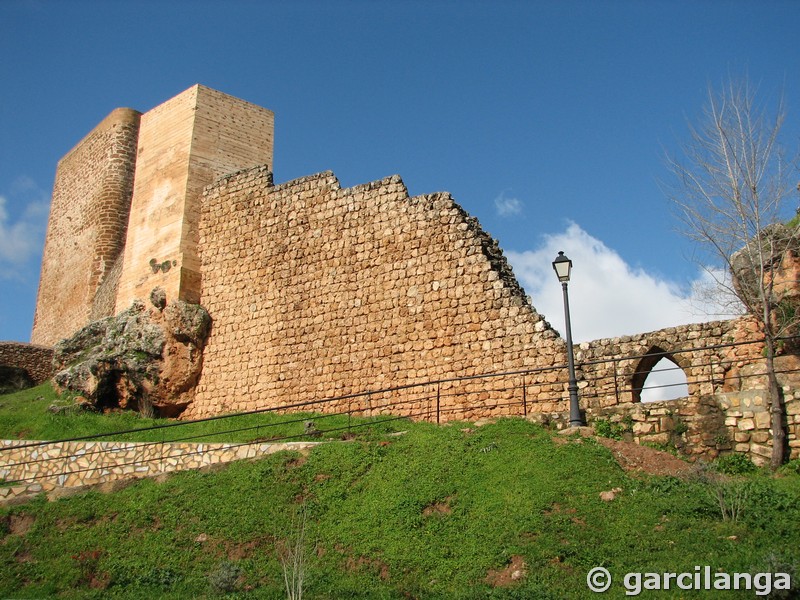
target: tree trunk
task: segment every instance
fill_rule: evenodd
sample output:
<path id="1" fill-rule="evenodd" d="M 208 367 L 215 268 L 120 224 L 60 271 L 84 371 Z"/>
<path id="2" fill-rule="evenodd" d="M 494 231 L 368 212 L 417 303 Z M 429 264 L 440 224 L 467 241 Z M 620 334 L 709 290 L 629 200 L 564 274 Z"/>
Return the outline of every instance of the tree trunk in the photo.
<path id="1" fill-rule="evenodd" d="M 766 361 L 770 415 L 770 421 L 772 432 L 772 449 L 770 467 L 773 471 L 785 463 L 787 443 L 785 409 L 782 389 L 777 379 L 774 360 L 775 356 L 775 343 L 771 336 L 767 335 L 765 339 Z"/>

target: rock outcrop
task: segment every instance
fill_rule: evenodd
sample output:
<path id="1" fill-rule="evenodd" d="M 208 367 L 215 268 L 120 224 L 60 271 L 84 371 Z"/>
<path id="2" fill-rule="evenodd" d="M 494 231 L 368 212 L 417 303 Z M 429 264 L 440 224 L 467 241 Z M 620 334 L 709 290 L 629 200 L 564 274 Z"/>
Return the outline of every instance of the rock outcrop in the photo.
<path id="1" fill-rule="evenodd" d="M 203 306 L 178 300 L 167 303 L 161 290 L 154 290 L 151 298 L 153 306 L 148 308 L 143 301 L 135 301 L 131 307 L 118 315 L 90 323 L 72 336 L 56 344 L 54 359 L 56 370 L 54 382 L 58 391 L 73 393 L 78 403 L 97 410 L 124 409 L 137 410 L 145 415 L 172 417 L 179 416 L 194 399 L 194 388 L 202 367 L 202 354 L 212 321 Z"/>

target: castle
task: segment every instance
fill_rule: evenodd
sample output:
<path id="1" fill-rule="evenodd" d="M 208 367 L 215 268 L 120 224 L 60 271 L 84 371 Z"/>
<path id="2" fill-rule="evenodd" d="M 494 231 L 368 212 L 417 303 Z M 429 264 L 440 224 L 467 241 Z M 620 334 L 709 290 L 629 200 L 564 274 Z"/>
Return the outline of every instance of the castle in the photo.
<path id="1" fill-rule="evenodd" d="M 346 405 L 348 394 L 406 386 L 408 406 L 426 402 L 434 384 L 436 399 L 459 409 L 457 418 L 516 413 L 520 389 L 529 413 L 548 420 L 567 411 L 566 374 L 553 367 L 566 364 L 565 343 L 526 298 L 497 244 L 446 192 L 411 197 L 399 176 L 342 189 L 333 173 L 325 172 L 275 185 L 272 177 L 274 115 L 270 111 L 198 84 L 146 113 L 117 108 L 58 163 L 32 336 L 34 344 L 51 346 L 93 320 L 119 313 L 161 287 L 169 298 L 202 304 L 214 323 L 203 356 L 202 371 L 184 418 L 334 398 Z M 679 415 L 689 426 L 690 446 L 700 454 L 732 449 L 768 458 L 768 413 L 758 383 L 741 384 L 734 376 L 760 361 L 760 346 L 723 347 L 723 340 L 756 338 L 747 319 L 692 325 L 581 345 L 577 350 L 582 401 L 588 415 L 607 418 L 634 413 L 633 434 L 642 441 L 668 439 Z M 635 396 L 650 369 L 665 354 L 687 374 L 690 397 L 669 408 L 643 406 Z M 800 403 L 788 381 L 789 439 L 795 455 L 800 448 Z M 504 373 L 508 384 L 489 391 L 484 381 L 464 379 L 489 373 Z"/>
<path id="2" fill-rule="evenodd" d="M 163 286 L 170 297 L 196 302 L 200 300 L 200 269 L 198 251 L 199 202 L 203 188 L 221 176 L 248 167 L 272 163 L 274 118 L 272 112 L 197 84 L 183 93 L 144 114 L 125 108 L 114 110 L 59 162 L 55 180 L 31 343 L 51 345 L 93 320 L 121 311 L 137 297 L 145 297 L 154 286 Z"/>

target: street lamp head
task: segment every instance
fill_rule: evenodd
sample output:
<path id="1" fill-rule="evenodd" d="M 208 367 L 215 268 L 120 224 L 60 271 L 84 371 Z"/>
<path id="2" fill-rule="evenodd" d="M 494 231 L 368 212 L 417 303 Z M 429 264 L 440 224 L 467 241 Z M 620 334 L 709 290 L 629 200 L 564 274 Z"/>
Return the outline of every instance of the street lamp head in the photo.
<path id="1" fill-rule="evenodd" d="M 552 264 L 555 271 L 560 282 L 564 283 L 569 281 L 572 267 L 572 262 L 569 258 L 565 256 L 564 252 L 560 251 Z"/>

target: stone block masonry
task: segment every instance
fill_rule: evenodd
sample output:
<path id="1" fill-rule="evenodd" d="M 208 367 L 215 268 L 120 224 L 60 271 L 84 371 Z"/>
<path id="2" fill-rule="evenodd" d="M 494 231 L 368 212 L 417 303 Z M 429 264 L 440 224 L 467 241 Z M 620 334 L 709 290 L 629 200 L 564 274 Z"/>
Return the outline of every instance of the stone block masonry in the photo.
<path id="1" fill-rule="evenodd" d="M 52 198 L 31 341 L 36 344 L 51 345 L 74 332 L 92 319 L 113 314 L 114 303 L 96 297 L 99 289 L 106 285 L 115 263 L 120 257 L 125 243 L 136 160 L 136 146 L 139 127 L 140 113 L 134 110 L 121 108 L 115 110 L 95 128 L 70 152 L 58 164 Z"/>
<path id="2" fill-rule="evenodd" d="M 739 319 L 692 324 L 616 338 L 603 339 L 578 345 L 576 354 L 581 390 L 581 400 L 589 422 L 602 419 L 617 423 L 628 423 L 630 436 L 637 442 L 678 447 L 688 457 L 710 459 L 732 451 L 748 454 L 756 464 L 767 464 L 771 451 L 771 434 L 762 337 L 754 319 L 745 317 Z M 788 442 L 792 459 L 800 455 L 800 358 L 791 353 L 776 358 L 776 369 L 786 405 Z M 663 357 L 687 377 L 688 398 L 658 402 L 641 402 L 641 390 L 652 370 Z M 542 403 L 533 406 L 539 419 L 564 421 L 560 415 L 547 415 Z"/>
<path id="3" fill-rule="evenodd" d="M 268 168 L 256 168 L 225 177 L 206 189 L 201 205 L 200 252 L 203 277 L 201 302 L 212 316 L 213 324 L 195 400 L 185 415 L 191 418 L 223 412 L 283 406 L 298 402 L 451 377 L 548 366 L 565 362 L 564 343 L 528 302 L 496 244 L 446 193 L 410 197 L 398 176 L 343 190 L 330 171 L 274 187 Z M 470 394 L 446 397 L 475 403 L 468 411 L 458 410 L 460 419 L 483 413 L 490 398 Z M 552 371 L 539 387 L 562 387 Z"/>
<path id="4" fill-rule="evenodd" d="M 252 459 L 280 451 L 304 451 L 315 446 L 321 442 L 256 443 L 244 444 L 205 443 L 95 442 L 76 441 L 70 442 L 33 442 L 21 440 L 1 440 L 0 445 L 0 479 L 14 483 L 0 487 L 0 505 L 27 500 L 40 493 L 63 495 L 63 489 L 73 488 L 78 491 L 82 488 L 116 481 L 158 476 L 179 471 L 203 468 L 239 460 Z"/>
<path id="5" fill-rule="evenodd" d="M 163 287 L 169 298 L 198 303 L 201 277 L 197 246 L 200 211 L 199 203 L 203 188 L 219 177 L 243 168 L 272 163 L 274 115 L 271 111 L 196 84 L 191 88 L 144 114 L 141 121 L 136 162 L 136 176 L 122 270 L 116 298 L 117 312 L 126 308 L 136 299 L 146 298 L 154 287 Z"/>
<path id="6" fill-rule="evenodd" d="M 168 299 L 203 303 L 213 322 L 193 403 L 183 415 L 190 418 L 235 411 L 283 407 L 334 397 L 324 410 L 370 414 L 391 402 L 403 402 L 402 414 L 427 418 L 434 403 L 437 418 L 473 419 L 519 412 L 556 423 L 568 407 L 565 343 L 526 298 L 497 244 L 446 192 L 410 197 L 398 175 L 344 190 L 330 171 L 274 186 L 272 179 L 274 117 L 272 112 L 198 84 L 142 115 L 130 109 L 116 109 L 59 163 L 46 242 L 32 341 L 49 346 L 98 318 L 119 313 L 160 287 Z M 576 349 L 581 403 L 589 419 L 631 419 L 638 441 L 673 439 L 676 419 L 641 404 L 641 388 L 654 366 L 664 355 L 686 373 L 690 400 L 675 407 L 686 448 L 707 457 L 729 450 L 765 457 L 769 444 L 760 333 L 750 320 L 692 325 L 583 344 Z M 800 381 L 788 374 L 782 382 L 787 405 L 789 442 L 794 457 L 800 453 Z M 796 260 L 781 271 L 781 288 L 800 267 Z M 492 387 L 475 375 L 498 374 Z M 800 363 L 796 356 L 786 355 L 783 362 Z"/>
<path id="7" fill-rule="evenodd" d="M 33 384 L 38 385 L 53 377 L 53 348 L 15 342 L 0 342 L 0 367 L 9 367 L 21 369 L 25 371 Z"/>
<path id="8" fill-rule="evenodd" d="M 198 84 L 144 114 L 125 108 L 116 109 L 59 162 L 54 187 L 31 342 L 51 346 L 92 321 L 121 312 L 136 299 L 145 299 L 154 287 L 164 287 L 170 298 L 198 302 L 200 281 L 198 251 L 199 198 L 204 187 L 223 175 L 260 164 L 272 165 L 274 116 L 273 112 Z"/>

